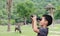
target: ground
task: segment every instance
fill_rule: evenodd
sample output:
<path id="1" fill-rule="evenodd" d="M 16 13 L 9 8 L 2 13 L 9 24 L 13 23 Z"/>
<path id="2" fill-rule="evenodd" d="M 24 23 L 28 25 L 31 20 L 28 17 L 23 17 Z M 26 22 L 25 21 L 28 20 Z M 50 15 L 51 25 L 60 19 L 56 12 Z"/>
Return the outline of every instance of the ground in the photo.
<path id="1" fill-rule="evenodd" d="M 33 32 L 31 25 L 29 25 L 21 26 L 22 33 L 21 34 L 17 32 L 14 32 L 14 25 L 11 25 L 11 31 L 9 32 L 7 32 L 7 25 L 4 26 L 0 25 L 0 36 L 36 36 L 36 34 L 37 33 Z M 49 28 L 49 32 L 48 36 L 60 36 L 60 24 L 55 24 L 57 25 L 51 26 Z"/>

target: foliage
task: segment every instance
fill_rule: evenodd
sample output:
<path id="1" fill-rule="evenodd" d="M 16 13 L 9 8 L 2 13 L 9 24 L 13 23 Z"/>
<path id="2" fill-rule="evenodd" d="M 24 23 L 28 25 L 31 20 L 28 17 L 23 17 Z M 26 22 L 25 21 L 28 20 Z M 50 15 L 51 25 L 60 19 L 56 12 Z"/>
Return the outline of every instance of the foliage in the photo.
<path id="1" fill-rule="evenodd" d="M 19 13 L 19 16 L 22 17 L 29 17 L 29 15 L 31 15 L 34 11 L 35 10 L 34 5 L 31 1 L 26 1 L 28 2 L 19 3 L 17 6 L 17 13 Z"/>
<path id="2" fill-rule="evenodd" d="M 27 21 L 31 20 L 29 19 L 31 14 L 33 14 L 33 13 L 41 17 L 43 14 L 47 14 L 48 12 L 44 9 L 47 4 L 49 3 L 53 4 L 54 8 L 55 6 L 54 18 L 56 19 L 60 19 L 60 0 L 20 0 L 16 1 L 18 0 L 13 0 L 12 8 L 10 9 L 12 9 L 11 12 L 12 10 L 11 15 L 11 24 L 14 24 L 15 23 L 15 19 L 20 18 L 22 19 L 19 21 L 23 21 L 23 19 L 24 15 L 27 19 Z M 7 24 L 9 22 L 6 22 L 8 17 L 6 9 L 7 5 L 6 7 L 6 1 L 8 0 L 0 0 L 0 24 L 5 23 Z M 2 19 L 3 19 L 3 20 L 2 21 Z M 13 21 L 13 22 L 12 23 L 12 21 Z"/>

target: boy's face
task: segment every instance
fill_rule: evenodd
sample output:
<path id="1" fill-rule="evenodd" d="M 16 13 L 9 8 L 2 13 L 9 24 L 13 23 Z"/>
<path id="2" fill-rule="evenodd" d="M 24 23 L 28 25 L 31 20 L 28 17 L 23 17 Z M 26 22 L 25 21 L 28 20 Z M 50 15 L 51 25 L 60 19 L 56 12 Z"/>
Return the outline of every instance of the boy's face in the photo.
<path id="1" fill-rule="evenodd" d="M 40 20 L 40 25 L 43 26 L 48 24 L 48 21 L 44 18 L 46 17 L 42 17 L 41 22 Z"/>

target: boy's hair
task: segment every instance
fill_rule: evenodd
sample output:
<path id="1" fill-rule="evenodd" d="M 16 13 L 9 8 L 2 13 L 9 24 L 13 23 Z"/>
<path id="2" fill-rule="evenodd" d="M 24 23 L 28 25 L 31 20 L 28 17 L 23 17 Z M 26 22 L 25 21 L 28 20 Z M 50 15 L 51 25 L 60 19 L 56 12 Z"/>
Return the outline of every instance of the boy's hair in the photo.
<path id="1" fill-rule="evenodd" d="M 44 18 L 48 21 L 48 25 L 46 26 L 48 26 L 52 24 L 52 20 L 53 20 L 51 16 L 49 15 L 44 14 L 43 17 L 46 17 Z"/>

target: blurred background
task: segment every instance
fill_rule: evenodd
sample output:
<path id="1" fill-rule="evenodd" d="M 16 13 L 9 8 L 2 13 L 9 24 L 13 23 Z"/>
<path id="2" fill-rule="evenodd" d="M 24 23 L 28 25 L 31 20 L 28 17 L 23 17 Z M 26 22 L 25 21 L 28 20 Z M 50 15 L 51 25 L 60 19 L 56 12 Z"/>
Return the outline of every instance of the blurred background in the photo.
<path id="1" fill-rule="evenodd" d="M 47 14 L 52 16 L 53 18 L 53 22 L 51 26 L 49 26 L 50 30 L 49 28 L 49 32 L 48 36 L 54 36 L 52 35 L 56 36 L 60 36 L 60 28 L 59 30 L 60 24 L 60 0 L 0 0 L 0 36 L 36 36 L 36 33 L 33 32 L 31 25 L 31 21 L 30 17 L 32 14 L 36 14 L 37 16 L 42 17 L 43 14 Z M 14 31 L 16 27 L 17 26 L 21 27 L 19 29 L 23 32 L 21 34 L 17 32 Z"/>

